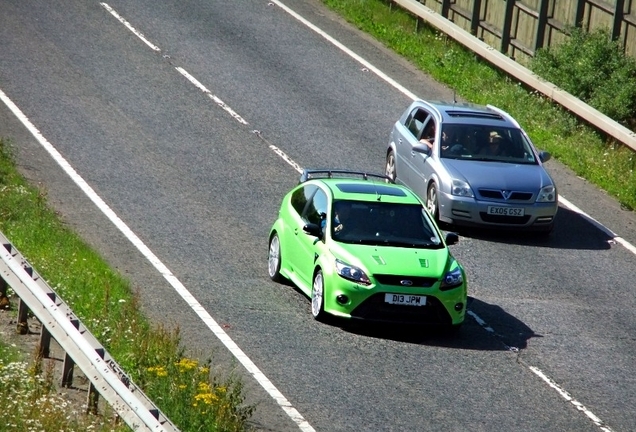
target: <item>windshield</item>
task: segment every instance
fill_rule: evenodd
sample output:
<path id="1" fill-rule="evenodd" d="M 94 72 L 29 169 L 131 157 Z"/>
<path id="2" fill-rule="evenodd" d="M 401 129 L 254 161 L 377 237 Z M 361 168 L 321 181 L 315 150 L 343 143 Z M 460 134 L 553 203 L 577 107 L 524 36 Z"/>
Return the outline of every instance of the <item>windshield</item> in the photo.
<path id="1" fill-rule="evenodd" d="M 521 130 L 516 128 L 508 128 L 477 125 L 443 124 L 439 149 L 441 158 L 454 159 L 463 159 L 506 162 L 518 164 L 538 164 L 531 144 Z"/>
<path id="2" fill-rule="evenodd" d="M 385 246 L 420 248 L 444 248 L 443 243 L 423 206 L 418 204 L 410 204 L 352 201 L 336 201 L 333 206 L 331 218 L 331 237 L 338 242 Z"/>

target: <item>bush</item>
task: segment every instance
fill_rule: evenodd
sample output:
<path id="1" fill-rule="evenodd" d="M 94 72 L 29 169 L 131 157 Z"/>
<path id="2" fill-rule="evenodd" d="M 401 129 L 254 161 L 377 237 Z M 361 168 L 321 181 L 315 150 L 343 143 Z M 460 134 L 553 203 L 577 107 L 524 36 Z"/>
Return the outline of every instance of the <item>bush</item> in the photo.
<path id="1" fill-rule="evenodd" d="M 636 59 L 626 55 L 620 43 L 611 40 L 609 30 L 603 29 L 588 32 L 579 28 L 570 29 L 570 37 L 563 44 L 538 50 L 535 57 L 530 61 L 530 67 L 536 74 L 560 87 L 615 120 L 632 129 L 636 126 Z"/>

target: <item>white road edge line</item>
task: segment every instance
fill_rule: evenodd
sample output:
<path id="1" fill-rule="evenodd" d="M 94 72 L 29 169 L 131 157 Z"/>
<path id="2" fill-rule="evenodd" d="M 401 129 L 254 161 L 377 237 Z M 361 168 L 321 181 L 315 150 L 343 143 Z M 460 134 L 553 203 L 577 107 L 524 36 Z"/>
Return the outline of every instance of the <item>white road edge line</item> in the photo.
<path id="1" fill-rule="evenodd" d="M 316 432 L 313 428 L 273 384 L 246 355 L 187 289 L 138 237 L 96 193 L 53 146 L 46 139 L 19 108 L 0 89 L 0 98 L 5 104 L 68 175 L 104 214 L 126 237 L 163 276 L 216 336 L 288 415 L 299 427 L 303 432 Z"/>

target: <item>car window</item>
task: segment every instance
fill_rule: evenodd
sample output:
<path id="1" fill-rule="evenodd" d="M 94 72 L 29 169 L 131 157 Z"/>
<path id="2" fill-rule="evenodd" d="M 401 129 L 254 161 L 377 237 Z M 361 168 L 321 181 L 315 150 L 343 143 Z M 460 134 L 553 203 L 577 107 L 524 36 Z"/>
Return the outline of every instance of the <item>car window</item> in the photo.
<path id="1" fill-rule="evenodd" d="M 306 207 L 303 215 L 302 216 L 305 221 L 316 224 L 320 226 L 325 219 L 325 216 L 327 212 L 327 196 L 325 192 L 319 188 L 317 189 Z"/>
<path id="2" fill-rule="evenodd" d="M 311 200 L 313 196 L 318 189 L 318 187 L 314 185 L 303 185 L 293 192 L 291 199 L 291 204 L 292 206 L 299 216 L 303 217 L 302 216 L 308 204 Z"/>
<path id="3" fill-rule="evenodd" d="M 423 129 L 426 121 L 429 116 L 427 112 L 417 107 L 407 118 L 405 125 L 411 133 L 415 139 L 419 139 L 422 134 Z"/>
<path id="4" fill-rule="evenodd" d="M 421 248 L 443 248 L 443 243 L 430 221 L 423 206 L 416 204 L 408 204 L 377 202 L 339 201 L 334 204 L 332 235 L 335 240 L 345 243 L 353 243 L 386 246 Z"/>
<path id="5" fill-rule="evenodd" d="M 444 124 L 442 128 L 440 154 L 441 158 L 491 160 L 501 162 L 532 164 L 537 163 L 531 144 L 520 129 L 477 125 L 466 125 Z"/>

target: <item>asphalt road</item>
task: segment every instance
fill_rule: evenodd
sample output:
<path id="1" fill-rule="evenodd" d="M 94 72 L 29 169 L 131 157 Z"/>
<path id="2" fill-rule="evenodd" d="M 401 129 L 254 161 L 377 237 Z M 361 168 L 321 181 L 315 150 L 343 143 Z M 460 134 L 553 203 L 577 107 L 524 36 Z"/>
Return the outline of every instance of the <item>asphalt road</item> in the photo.
<path id="1" fill-rule="evenodd" d="M 390 83 L 277 4 L 263 0 L 108 2 L 121 21 L 97 1 L 0 0 L 0 88 L 89 186 L 187 290 L 257 369 L 248 372 L 179 293 L 62 169 L 11 110 L 0 103 L 0 136 L 12 139 L 22 172 L 47 190 L 50 201 L 71 226 L 133 282 L 147 314 L 156 321 L 179 326 L 189 351 L 203 357 L 213 355 L 221 372 L 232 370 L 244 377 L 250 402 L 259 404 L 253 424 L 262 431 L 376 431 L 627 431 L 636 430 L 635 299 L 632 278 L 636 268 L 635 253 L 620 242 L 636 243 L 636 216 L 553 160 L 547 164 L 563 198 L 554 234 L 548 239 L 467 232 L 452 250 L 469 271 L 470 316 L 458 337 L 451 339 L 432 334 L 324 325 L 311 320 L 309 300 L 291 287 L 270 282 L 266 272 L 267 236 L 283 194 L 298 181 L 297 167 L 333 167 L 383 171 L 385 144 L 392 124 L 410 102 L 409 92 L 424 98 L 451 98 L 452 93 L 342 21 L 313 0 L 288 2 L 295 12 L 377 68 L 402 87 Z M 273 386 L 290 405 L 285 411 L 271 395 Z M 261 373 L 270 381 L 269 393 L 257 380 Z M 571 202 L 590 217 L 572 210 Z"/>

